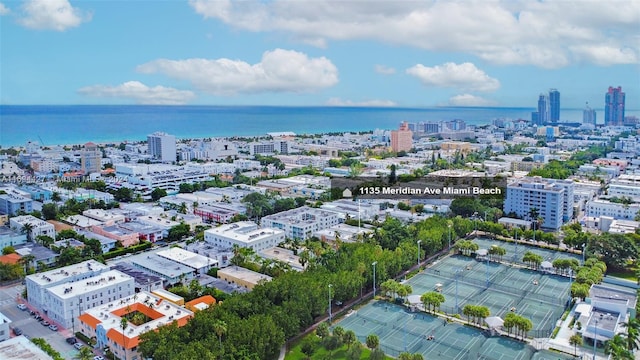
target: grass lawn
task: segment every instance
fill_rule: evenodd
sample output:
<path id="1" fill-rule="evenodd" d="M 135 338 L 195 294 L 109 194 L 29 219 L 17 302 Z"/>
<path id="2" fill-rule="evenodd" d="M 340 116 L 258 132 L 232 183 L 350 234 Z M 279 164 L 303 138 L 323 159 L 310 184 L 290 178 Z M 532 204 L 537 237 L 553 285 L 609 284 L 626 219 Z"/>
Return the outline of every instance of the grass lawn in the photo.
<path id="1" fill-rule="evenodd" d="M 326 359 L 337 360 L 343 360 L 347 359 L 347 346 L 344 345 L 335 350 L 333 350 L 329 356 L 329 351 L 322 346 L 320 341 L 314 341 L 317 345 L 316 349 L 311 356 L 310 359 L 315 360 L 322 360 Z M 310 334 L 294 346 L 285 356 L 285 360 L 303 360 L 307 358 L 305 354 L 302 353 L 301 348 L 301 344 L 308 338 L 313 338 L 314 340 L 317 338 L 315 334 Z M 362 352 L 360 358 L 362 360 L 369 359 L 370 350 L 364 346 L 362 346 Z M 392 360 L 393 358 L 387 356 L 387 360 Z M 351 346 L 357 346 L 360 344 L 355 344 Z"/>
<path id="2" fill-rule="evenodd" d="M 635 282 L 639 281 L 635 274 L 635 271 L 608 271 L 607 274 L 608 276 L 620 278 L 631 281 Z"/>

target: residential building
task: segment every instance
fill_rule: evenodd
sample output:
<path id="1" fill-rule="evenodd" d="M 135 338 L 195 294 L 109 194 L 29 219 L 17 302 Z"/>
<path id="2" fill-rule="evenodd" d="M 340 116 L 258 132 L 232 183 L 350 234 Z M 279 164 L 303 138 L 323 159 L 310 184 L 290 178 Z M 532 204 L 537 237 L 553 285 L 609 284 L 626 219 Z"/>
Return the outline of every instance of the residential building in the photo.
<path id="1" fill-rule="evenodd" d="M 83 149 L 80 154 L 81 156 L 81 167 L 82 171 L 86 174 L 94 173 L 98 173 L 101 171 L 102 167 L 101 161 L 102 157 L 102 153 L 98 146 L 91 142 L 85 144 Z"/>
<path id="2" fill-rule="evenodd" d="M 142 292 L 99 305 L 84 312 L 78 318 L 80 325 L 80 331 L 89 338 L 95 338 L 97 342 L 97 347 L 102 348 L 107 347 L 118 359 L 133 360 L 140 359 L 141 355 L 138 350 L 141 335 L 150 331 L 154 331 L 160 326 L 173 323 L 180 327 L 184 326 L 193 316 L 193 312 L 163 299 L 152 293 L 143 291 Z M 127 326 L 123 329 L 121 322 L 123 318 L 127 320 Z M 142 314 L 140 320 L 135 318 L 136 314 Z"/>
<path id="3" fill-rule="evenodd" d="M 88 239 L 94 239 L 99 241 L 101 245 L 101 249 L 104 254 L 109 251 L 115 247 L 117 240 L 95 233 L 91 231 L 80 230 L 76 230 L 77 234 L 84 236 Z"/>
<path id="4" fill-rule="evenodd" d="M 4 360 L 22 360 L 26 359 L 43 360 L 53 360 L 53 358 L 42 350 L 29 339 L 22 335 L 0 342 L 0 358 Z"/>
<path id="5" fill-rule="evenodd" d="M 222 225 L 205 231 L 205 242 L 220 248 L 231 248 L 235 245 L 244 248 L 250 248 L 257 252 L 274 247 L 285 241 L 285 231 L 280 229 L 264 226 L 261 228 L 255 223 L 251 221 L 243 221 L 234 223 Z"/>
<path id="6" fill-rule="evenodd" d="M 27 238 L 33 242 L 37 237 L 41 235 L 50 237 L 55 239 L 55 229 L 53 225 L 43 220 L 37 218 L 31 215 L 24 215 L 10 218 L 10 227 L 14 230 L 18 231 L 22 231 L 27 228 L 31 228 L 30 229 L 27 234 Z"/>
<path id="7" fill-rule="evenodd" d="M 107 226 L 93 226 L 91 229 L 92 232 L 120 242 L 124 247 L 128 247 L 139 243 L 139 234 L 140 233 L 123 228 L 119 223 L 115 225 Z"/>
<path id="8" fill-rule="evenodd" d="M 135 288 L 134 279 L 130 276 L 115 270 L 110 270 L 95 276 L 79 281 L 65 283 L 48 288 L 45 294 L 45 304 L 42 309 L 50 319 L 69 329 L 74 327 L 75 319 L 81 312 L 130 295 L 135 294 Z"/>
<path id="9" fill-rule="evenodd" d="M 608 192 L 608 196 L 621 198 L 624 197 L 629 197 L 636 201 L 640 201 L 640 174 L 623 174 L 618 177 L 611 180 L 609 184 Z"/>
<path id="10" fill-rule="evenodd" d="M 286 211 L 271 215 L 266 216 L 261 219 L 261 224 L 263 228 L 270 228 L 283 230 L 286 237 L 293 239 L 303 240 L 311 237 L 314 232 L 331 227 L 340 223 L 340 216 L 337 212 L 310 208 L 305 206 L 299 208 Z"/>
<path id="11" fill-rule="evenodd" d="M 604 121 L 606 126 L 622 126 L 624 122 L 625 114 L 625 93 L 623 92 L 621 87 L 614 88 L 609 86 L 607 93 L 605 95 L 605 117 Z"/>
<path id="12" fill-rule="evenodd" d="M 112 270 L 117 270 L 134 278 L 135 286 L 135 292 L 145 291 L 149 292 L 160 289 L 164 289 L 164 279 L 158 276 L 152 274 L 141 269 L 136 269 L 131 265 L 127 263 L 118 263 L 112 266 Z"/>
<path id="13" fill-rule="evenodd" d="M 538 102 L 538 125 L 547 125 L 550 121 L 550 112 L 549 97 L 544 94 L 540 94 Z"/>
<path id="14" fill-rule="evenodd" d="M 596 120 L 597 115 L 595 110 L 589 107 L 588 102 L 587 103 L 585 108 L 583 111 L 583 124 L 589 124 L 595 126 L 597 122 L 597 118 Z"/>
<path id="15" fill-rule="evenodd" d="M 202 275 L 207 273 L 212 267 L 218 267 L 218 261 L 214 259 L 177 247 L 173 247 L 156 252 L 156 254 L 159 256 L 194 269 L 195 272 Z"/>
<path id="16" fill-rule="evenodd" d="M 147 136 L 148 148 L 148 152 L 153 158 L 162 162 L 171 163 L 176 161 L 176 140 L 175 136 L 162 132 L 156 132 Z"/>
<path id="17" fill-rule="evenodd" d="M 10 227 L 2 226 L 0 229 L 0 249 L 3 249 L 8 246 L 14 246 L 25 244 L 27 240 L 27 235 L 20 230 L 12 229 Z"/>
<path id="18" fill-rule="evenodd" d="M 218 270 L 217 274 L 218 278 L 225 281 L 230 284 L 238 285 L 247 289 L 251 290 L 257 285 L 262 282 L 268 282 L 273 279 L 269 276 L 262 274 L 240 267 L 234 265 Z"/>
<path id="19" fill-rule="evenodd" d="M 2 313 L 0 313 L 0 343 L 4 341 L 9 339 L 11 334 L 10 325 L 12 322 L 9 318 Z"/>
<path id="20" fill-rule="evenodd" d="M 61 285 L 71 283 L 78 282 L 92 277 L 97 276 L 109 271 L 109 267 L 94 260 L 89 260 L 80 263 L 44 272 L 26 276 L 25 281 L 28 296 L 27 301 L 37 309 L 43 311 L 49 304 L 46 303 L 46 293 L 48 289 Z"/>
<path id="21" fill-rule="evenodd" d="M 0 194 L 0 213 L 13 216 L 29 213 L 33 211 L 33 200 L 29 198 L 18 196 L 11 194 Z"/>
<path id="22" fill-rule="evenodd" d="M 616 219 L 634 220 L 636 215 L 640 212 L 640 204 L 638 203 L 627 204 L 619 203 L 601 199 L 587 201 L 585 215 L 589 217 L 598 217 L 607 216 Z"/>
<path id="23" fill-rule="evenodd" d="M 531 217 L 531 210 L 536 208 L 538 217 L 542 217 L 543 221 L 541 227 L 549 229 L 559 229 L 563 222 L 564 206 L 566 193 L 563 187 L 554 183 L 541 178 L 536 177 L 534 178 L 523 178 L 513 183 L 507 185 L 507 195 L 504 204 L 504 214 L 514 213 L 519 217 L 531 221 L 537 221 Z"/>
<path id="24" fill-rule="evenodd" d="M 413 132 L 409 128 L 407 122 L 403 122 L 399 127 L 399 129 L 391 131 L 391 145 L 392 151 L 396 152 L 405 151 L 409 151 L 413 146 Z"/>
<path id="25" fill-rule="evenodd" d="M 550 122 L 555 123 L 559 122 L 560 118 L 560 92 L 556 89 L 549 89 L 549 111 L 550 119 L 549 117 Z"/>
<path id="26" fill-rule="evenodd" d="M 196 312 L 204 310 L 216 304 L 216 300 L 213 296 L 209 295 L 205 295 L 185 303 L 185 308 L 195 313 Z"/>

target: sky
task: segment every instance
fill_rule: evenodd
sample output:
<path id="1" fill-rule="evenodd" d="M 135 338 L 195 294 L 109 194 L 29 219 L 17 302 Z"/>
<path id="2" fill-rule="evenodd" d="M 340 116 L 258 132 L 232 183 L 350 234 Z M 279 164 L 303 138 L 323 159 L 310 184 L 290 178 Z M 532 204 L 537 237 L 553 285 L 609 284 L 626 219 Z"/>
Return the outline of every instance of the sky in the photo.
<path id="1" fill-rule="evenodd" d="M 237 1 L 221 0 L 168 0 L 106 1 L 34 0 L 18 1 L 0 0 L 0 105 L 135 104 L 321 106 L 387 106 L 408 107 L 465 106 L 536 107 L 539 94 L 554 88 L 560 90 L 562 108 L 604 107 L 604 96 L 609 86 L 621 86 L 626 95 L 627 109 L 640 109 L 640 0 L 562 0 L 558 1 L 510 0 L 445 1 L 361 0 L 344 1 L 306 0 Z"/>

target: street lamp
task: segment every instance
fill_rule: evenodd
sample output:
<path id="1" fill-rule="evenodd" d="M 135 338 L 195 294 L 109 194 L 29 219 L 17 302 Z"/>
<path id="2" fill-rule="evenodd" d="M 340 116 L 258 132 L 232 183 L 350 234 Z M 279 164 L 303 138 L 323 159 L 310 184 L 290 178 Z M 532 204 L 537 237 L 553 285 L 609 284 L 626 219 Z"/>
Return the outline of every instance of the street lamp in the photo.
<path id="1" fill-rule="evenodd" d="M 330 284 L 328 285 L 328 289 L 329 297 L 328 295 L 329 303 L 329 311 L 328 309 L 329 315 L 329 322 L 331 325 L 332 319 L 332 315 L 331 292 L 332 284 Z"/>
<path id="2" fill-rule="evenodd" d="M 488 289 L 489 285 L 489 258 L 487 254 L 486 261 L 486 286 Z"/>
<path id="3" fill-rule="evenodd" d="M 585 262 L 586 243 L 583 243 L 582 246 L 582 266 L 584 266 Z"/>
<path id="4" fill-rule="evenodd" d="M 448 226 L 449 234 L 449 250 L 451 247 L 451 230 L 452 226 L 449 222 Z"/>
<path id="5" fill-rule="evenodd" d="M 377 261 L 376 261 L 372 263 L 373 269 L 373 296 L 375 299 L 376 291 L 376 267 Z"/>
<path id="6" fill-rule="evenodd" d="M 420 240 L 417 241 L 418 251 L 418 259 L 417 261 L 419 267 L 420 264 L 420 246 L 422 241 Z"/>

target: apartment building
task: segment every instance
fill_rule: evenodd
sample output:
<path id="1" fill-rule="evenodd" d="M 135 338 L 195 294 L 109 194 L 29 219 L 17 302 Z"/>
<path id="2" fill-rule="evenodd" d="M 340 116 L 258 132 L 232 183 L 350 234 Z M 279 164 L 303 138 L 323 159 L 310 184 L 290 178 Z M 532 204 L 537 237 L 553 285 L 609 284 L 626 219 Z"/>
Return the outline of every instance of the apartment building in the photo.
<path id="1" fill-rule="evenodd" d="M 251 221 L 243 221 L 224 225 L 215 228 L 209 229 L 205 231 L 205 241 L 210 244 L 222 248 L 231 248 L 235 245 L 246 248 L 250 248 L 257 252 L 276 246 L 285 240 L 285 231 L 280 229 L 265 227 L 260 228 L 257 224 Z"/>
<path id="2" fill-rule="evenodd" d="M 564 187 L 541 178 L 523 178 L 507 186 L 507 195 L 504 204 L 504 214 L 514 213 L 519 217 L 528 220 L 534 221 L 531 216 L 531 209 L 537 209 L 538 216 L 543 219 L 542 228 L 557 230 L 563 223 L 563 218 L 566 192 Z M 573 201 L 573 195 L 569 198 Z"/>
<path id="3" fill-rule="evenodd" d="M 43 220 L 37 218 L 31 215 L 25 215 L 21 216 L 10 218 L 9 222 L 10 226 L 13 230 L 19 231 L 23 231 L 25 229 L 25 225 L 30 229 L 27 234 L 28 238 L 33 241 L 36 237 L 41 235 L 50 237 L 55 238 L 55 229 L 53 225 Z"/>
<path id="4" fill-rule="evenodd" d="M 332 211 L 310 208 L 306 206 L 263 217 L 261 221 L 262 228 L 270 228 L 283 230 L 286 237 L 290 238 L 303 240 L 311 237 L 314 232 L 331 227 L 340 223 L 340 214 Z"/>

